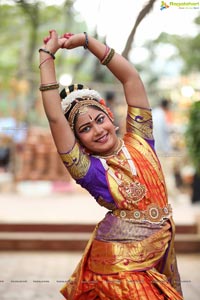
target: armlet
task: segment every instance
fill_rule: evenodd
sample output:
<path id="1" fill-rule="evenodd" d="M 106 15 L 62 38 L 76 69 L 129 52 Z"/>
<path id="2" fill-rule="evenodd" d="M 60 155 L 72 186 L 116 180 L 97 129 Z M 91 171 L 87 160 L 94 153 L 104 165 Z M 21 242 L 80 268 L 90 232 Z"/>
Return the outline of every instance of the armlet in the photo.
<path id="1" fill-rule="evenodd" d="M 84 153 L 83 152 L 79 144 L 76 142 L 72 150 L 65 154 L 59 154 L 64 164 L 67 168 L 69 172 L 74 179 L 78 179 L 83 178 L 86 174 L 89 168 L 90 164 L 90 160 L 89 156 Z"/>
<path id="2" fill-rule="evenodd" d="M 127 132 L 131 132 L 138 135 L 144 139 L 153 140 L 153 132 L 152 115 L 151 110 L 147 109 L 132 107 L 129 106 L 128 108 L 127 123 Z"/>

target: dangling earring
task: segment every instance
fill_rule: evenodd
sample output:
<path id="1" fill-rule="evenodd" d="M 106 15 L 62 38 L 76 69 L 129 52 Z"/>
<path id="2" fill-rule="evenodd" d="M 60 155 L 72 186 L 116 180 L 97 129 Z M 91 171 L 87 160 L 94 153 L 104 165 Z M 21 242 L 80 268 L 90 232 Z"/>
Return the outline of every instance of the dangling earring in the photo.
<path id="1" fill-rule="evenodd" d="M 118 126 L 115 126 L 115 130 L 116 132 L 120 129 L 119 128 Z"/>

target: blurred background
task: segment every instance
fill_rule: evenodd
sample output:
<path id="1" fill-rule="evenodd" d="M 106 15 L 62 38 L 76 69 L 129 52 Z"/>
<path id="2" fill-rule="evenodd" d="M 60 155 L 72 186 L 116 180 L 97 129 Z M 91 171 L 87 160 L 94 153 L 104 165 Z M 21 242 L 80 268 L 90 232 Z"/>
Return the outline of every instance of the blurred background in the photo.
<path id="1" fill-rule="evenodd" d="M 120 0 L 61 0 L 57 1 L 35 0 L 0 0 L 0 7 L 0 153 L 0 300 L 51 299 L 62 299 L 59 290 L 70 275 L 80 258 L 87 241 L 96 223 L 102 219 L 106 210 L 96 204 L 90 195 L 75 184 L 60 161 L 51 137 L 38 88 L 40 84 L 38 50 L 50 29 L 56 29 L 58 33 L 71 32 L 76 33 L 86 31 L 91 35 L 106 43 L 127 58 L 138 70 L 146 88 L 152 108 L 156 149 L 162 165 L 166 180 L 170 202 L 173 208 L 176 227 L 176 248 L 185 299 L 199 300 L 200 236 L 200 53 L 200 9 L 198 1 L 187 6 L 172 5 L 172 2 L 153 0 L 142 1 Z M 121 87 L 114 77 L 87 51 L 81 48 L 68 51 L 62 50 L 56 54 L 56 71 L 61 88 L 72 83 L 83 83 L 99 91 L 115 114 L 117 123 L 120 127 L 119 136 L 123 135 L 125 128 L 126 107 Z"/>

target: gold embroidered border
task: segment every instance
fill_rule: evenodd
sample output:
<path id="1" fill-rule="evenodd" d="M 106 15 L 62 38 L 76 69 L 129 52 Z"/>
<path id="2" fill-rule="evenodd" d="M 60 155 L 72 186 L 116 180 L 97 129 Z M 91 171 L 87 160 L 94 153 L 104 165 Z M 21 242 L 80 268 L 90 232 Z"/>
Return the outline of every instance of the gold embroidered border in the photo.
<path id="1" fill-rule="evenodd" d="M 164 254 L 168 246 L 168 242 L 170 241 L 171 237 L 170 229 L 170 225 L 168 222 L 163 228 L 151 236 L 141 241 L 130 242 L 126 243 L 116 242 L 106 242 L 98 240 L 94 240 L 92 246 L 88 263 L 89 269 L 94 272 L 104 274 L 109 274 L 116 273 L 122 271 L 129 271 L 147 269 L 153 267 L 160 259 Z"/>
<path id="2" fill-rule="evenodd" d="M 153 140 L 153 135 L 152 131 L 153 126 L 152 121 L 152 115 L 151 110 L 133 107 L 128 106 L 127 125 L 127 132 L 131 132 L 136 134 L 143 138 L 151 140 Z"/>
<path id="3" fill-rule="evenodd" d="M 83 178 L 86 174 L 88 170 L 90 165 L 90 161 L 89 156 L 82 151 L 80 145 L 76 142 L 74 146 L 71 151 L 65 154 L 60 154 L 60 156 L 63 162 L 67 168 L 69 172 L 74 179 L 78 179 Z"/>

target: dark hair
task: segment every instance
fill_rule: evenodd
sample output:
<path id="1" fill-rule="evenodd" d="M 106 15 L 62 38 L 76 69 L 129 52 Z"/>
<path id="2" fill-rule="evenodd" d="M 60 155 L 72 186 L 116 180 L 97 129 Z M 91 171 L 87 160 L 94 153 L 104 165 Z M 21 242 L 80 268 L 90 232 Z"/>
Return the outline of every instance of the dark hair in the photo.
<path id="1" fill-rule="evenodd" d="M 161 107 L 166 108 L 168 108 L 170 105 L 171 101 L 165 98 L 162 98 L 160 102 Z"/>
<path id="2" fill-rule="evenodd" d="M 70 93 L 74 91 L 75 90 L 80 90 L 85 88 L 86 87 L 82 84 L 74 84 L 67 86 L 68 93 Z M 67 97 L 67 92 L 65 87 L 60 93 L 60 94 L 61 99 L 65 99 L 63 98 Z"/>
<path id="3" fill-rule="evenodd" d="M 115 93 L 112 91 L 107 91 L 105 95 L 105 99 L 108 101 L 113 101 L 115 97 Z"/>

